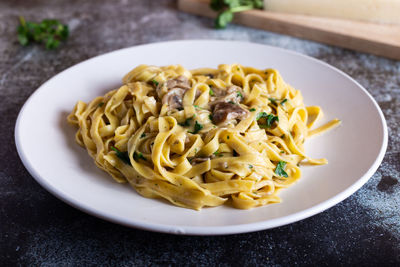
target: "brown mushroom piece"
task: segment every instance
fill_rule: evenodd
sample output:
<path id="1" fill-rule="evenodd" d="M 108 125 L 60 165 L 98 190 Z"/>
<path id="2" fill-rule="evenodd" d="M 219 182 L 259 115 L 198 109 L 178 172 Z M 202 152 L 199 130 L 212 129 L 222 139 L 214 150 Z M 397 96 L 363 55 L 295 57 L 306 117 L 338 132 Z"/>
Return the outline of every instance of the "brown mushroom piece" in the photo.
<path id="1" fill-rule="evenodd" d="M 179 109 L 183 107 L 183 96 L 186 90 L 179 88 L 175 88 L 170 90 L 163 96 L 162 100 L 162 104 L 168 104 L 169 109 Z"/>
<path id="2" fill-rule="evenodd" d="M 247 117 L 248 113 L 249 112 L 238 105 L 233 103 L 221 102 L 219 102 L 214 106 L 212 119 L 214 124 L 219 124 L 233 119 L 237 119 L 241 120 Z"/>
<path id="3" fill-rule="evenodd" d="M 215 106 L 217 104 L 221 102 L 229 102 L 240 103 L 243 99 L 243 89 L 235 85 L 231 85 L 224 90 L 225 89 L 220 89 L 216 88 L 214 91 L 215 97 L 212 98 L 212 102 L 210 104 L 211 106 Z"/>
<path id="4" fill-rule="evenodd" d="M 168 80 L 166 83 L 167 88 L 170 89 L 177 88 L 181 88 L 187 90 L 189 90 L 191 87 L 189 81 L 187 77 L 181 75 L 174 79 Z"/>
<path id="5" fill-rule="evenodd" d="M 241 87 L 234 85 L 230 85 L 232 86 L 227 87 L 226 91 L 225 102 L 233 101 L 234 102 L 241 102 L 243 99 L 243 91 Z"/>
<path id="6" fill-rule="evenodd" d="M 162 100 L 162 104 L 168 104 L 169 109 L 179 109 L 183 108 L 183 97 L 186 91 L 190 89 L 190 85 L 189 81 L 186 77 L 181 75 L 174 79 L 168 80 L 165 85 L 167 89 L 167 92 L 163 95 Z M 160 94 L 161 91 L 157 92 Z"/>

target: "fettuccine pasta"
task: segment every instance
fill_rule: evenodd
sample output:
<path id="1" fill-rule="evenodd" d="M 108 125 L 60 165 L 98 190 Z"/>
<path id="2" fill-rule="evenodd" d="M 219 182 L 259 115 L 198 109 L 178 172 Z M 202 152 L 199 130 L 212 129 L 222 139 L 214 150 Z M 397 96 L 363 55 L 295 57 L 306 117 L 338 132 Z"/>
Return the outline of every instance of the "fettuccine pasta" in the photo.
<path id="1" fill-rule="evenodd" d="M 303 145 L 306 138 L 337 126 L 340 122 L 336 119 L 316 129 L 310 130 L 323 115 L 319 106 L 305 107 L 300 91 L 285 83 L 276 69 L 261 70 L 236 64 L 230 65 L 221 64 L 217 69 L 203 68 L 190 71 L 179 65 L 161 67 L 140 65 L 124 76 L 122 86 L 94 99 L 89 104 L 79 101 L 68 117 L 68 122 L 78 127 L 76 142 L 86 148 L 98 167 L 107 172 L 119 183 L 129 182 L 143 197 L 162 198 L 177 206 L 199 210 L 206 206 L 218 206 L 227 202 L 237 208 L 244 209 L 280 202 L 277 193 L 297 181 L 301 175 L 299 163 L 303 161 L 315 165 L 327 164 L 327 159 L 312 159 L 305 154 Z"/>

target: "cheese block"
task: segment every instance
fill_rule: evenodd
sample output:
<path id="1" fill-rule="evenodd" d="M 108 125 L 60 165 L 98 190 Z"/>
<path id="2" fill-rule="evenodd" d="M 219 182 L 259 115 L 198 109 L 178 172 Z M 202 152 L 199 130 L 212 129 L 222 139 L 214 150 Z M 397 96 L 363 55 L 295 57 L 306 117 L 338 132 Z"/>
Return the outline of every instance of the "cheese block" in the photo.
<path id="1" fill-rule="evenodd" d="M 396 24 L 400 24 L 400 0 L 264 0 L 264 6 L 266 10 L 275 12 L 300 14 L 324 17 L 330 17 L 346 19 L 357 20 L 381 23 Z"/>

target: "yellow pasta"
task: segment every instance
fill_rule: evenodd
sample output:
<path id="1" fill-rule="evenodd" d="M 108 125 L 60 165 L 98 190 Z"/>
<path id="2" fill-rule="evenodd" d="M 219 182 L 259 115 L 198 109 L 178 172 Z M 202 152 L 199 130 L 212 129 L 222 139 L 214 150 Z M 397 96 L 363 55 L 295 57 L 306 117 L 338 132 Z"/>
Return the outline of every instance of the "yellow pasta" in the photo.
<path id="1" fill-rule="evenodd" d="M 305 107 L 301 93 L 284 82 L 277 70 L 271 69 L 261 70 L 236 64 L 229 65 L 223 64 L 216 69 L 205 68 L 189 71 L 179 65 L 161 67 L 140 65 L 124 76 L 122 87 L 94 99 L 91 103 L 78 102 L 68 118 L 68 122 L 78 127 L 76 138 L 77 143 L 86 148 L 98 167 L 109 173 L 118 183 L 128 182 L 144 197 L 163 198 L 178 206 L 198 210 L 206 206 L 217 206 L 227 203 L 237 208 L 244 209 L 280 202 L 278 191 L 296 182 L 302 175 L 298 164 L 303 161 L 312 164 L 327 164 L 327 159 L 312 159 L 305 155 L 303 144 L 307 137 L 318 134 L 339 125 L 340 121 L 336 119 L 321 127 L 311 130 L 315 122 L 322 117 L 322 110 L 317 106 Z"/>

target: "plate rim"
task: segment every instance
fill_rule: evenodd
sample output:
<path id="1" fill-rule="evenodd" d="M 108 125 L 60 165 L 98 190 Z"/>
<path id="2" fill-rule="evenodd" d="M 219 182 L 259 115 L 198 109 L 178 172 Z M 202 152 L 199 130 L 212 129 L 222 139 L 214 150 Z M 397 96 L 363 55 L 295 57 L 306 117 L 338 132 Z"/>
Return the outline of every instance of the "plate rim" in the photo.
<path id="1" fill-rule="evenodd" d="M 339 69 L 323 61 L 301 53 L 291 50 L 261 43 L 230 40 L 206 39 L 191 39 L 189 40 L 174 40 L 157 42 L 132 46 L 110 51 L 90 58 L 68 67 L 50 78 L 36 89 L 27 99 L 20 110 L 16 122 L 14 132 L 15 143 L 17 151 L 22 163 L 31 176 L 48 192 L 60 200 L 77 209 L 91 215 L 101 219 L 129 227 L 138 229 L 172 234 L 209 236 L 214 235 L 224 235 L 244 233 L 270 229 L 290 224 L 318 214 L 334 206 L 347 198 L 353 194 L 359 189 L 369 180 L 379 167 L 386 153 L 388 142 L 388 135 L 387 124 L 383 113 L 377 102 L 365 88 L 353 78 Z M 156 223 L 127 220 L 121 217 L 111 216 L 99 209 L 88 206 L 84 203 L 78 201 L 69 196 L 56 187 L 51 186 L 44 177 L 40 176 L 32 165 L 21 144 L 20 129 L 21 122 L 26 108 L 37 93 L 53 79 L 74 67 L 76 67 L 101 57 L 126 50 L 133 49 L 145 46 L 153 46 L 177 43 L 192 43 L 190 42 L 221 43 L 234 43 L 244 45 L 251 45 L 262 46 L 267 48 L 280 50 L 283 52 L 299 56 L 323 65 L 347 78 L 366 94 L 372 102 L 377 110 L 382 123 L 383 137 L 382 144 L 378 154 L 373 163 L 365 173 L 354 183 L 341 192 L 332 197 L 309 208 L 285 216 L 258 222 L 224 226 L 184 226 L 168 225 Z"/>

